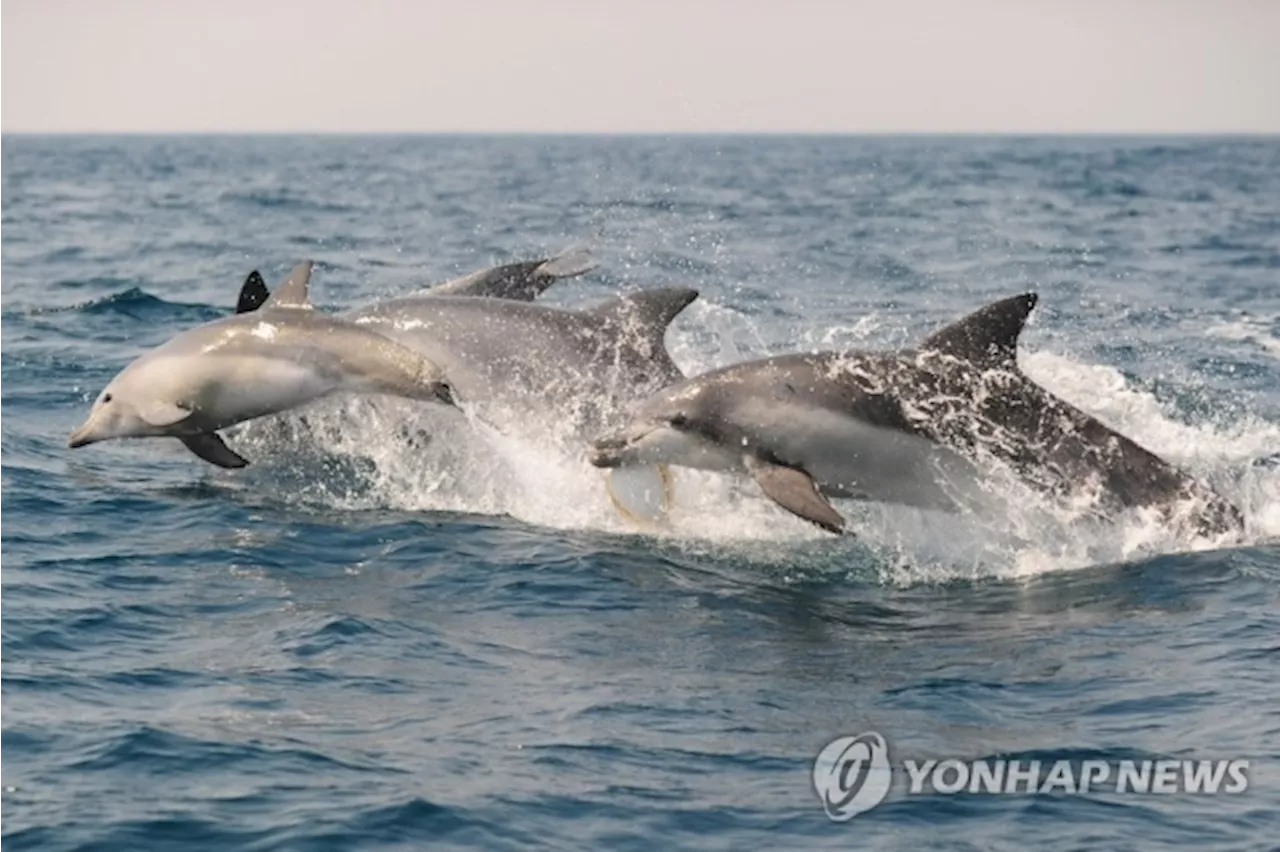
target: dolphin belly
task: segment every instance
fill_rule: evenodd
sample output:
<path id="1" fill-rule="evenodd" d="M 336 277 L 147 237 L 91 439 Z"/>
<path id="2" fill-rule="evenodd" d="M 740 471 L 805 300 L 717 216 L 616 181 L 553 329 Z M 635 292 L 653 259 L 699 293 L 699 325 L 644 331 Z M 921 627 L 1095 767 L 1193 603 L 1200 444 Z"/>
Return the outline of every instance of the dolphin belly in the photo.
<path id="1" fill-rule="evenodd" d="M 784 463 L 794 465 L 808 472 L 824 495 L 900 504 L 921 508 L 955 511 L 983 497 L 982 479 L 975 465 L 953 451 L 920 436 L 892 428 L 877 426 L 839 412 L 801 406 L 782 406 L 774 409 L 770 417 L 777 425 L 761 434 L 760 446 Z"/>
<path id="2" fill-rule="evenodd" d="M 309 365 L 286 359 L 246 356 L 226 356 L 205 359 L 192 366 L 205 374 L 198 400 L 193 400 L 202 430 L 212 431 L 244 421 L 294 408 L 308 403 L 339 389 L 339 378 Z"/>

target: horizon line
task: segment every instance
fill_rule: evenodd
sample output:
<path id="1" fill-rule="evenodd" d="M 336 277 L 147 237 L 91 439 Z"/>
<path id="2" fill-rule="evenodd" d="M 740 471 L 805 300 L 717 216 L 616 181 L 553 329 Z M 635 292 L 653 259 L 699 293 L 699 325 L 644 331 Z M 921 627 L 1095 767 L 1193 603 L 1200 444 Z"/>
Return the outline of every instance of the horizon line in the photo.
<path id="1" fill-rule="evenodd" d="M 59 137 L 166 137 L 183 136 L 219 137 L 293 137 L 300 136 L 343 137 L 409 136 L 458 137 L 681 137 L 954 137 L 984 138 L 1107 137 L 1147 138 L 1170 137 L 1280 137 L 1280 130 L 958 130 L 631 130 L 614 131 L 504 130 L 228 130 L 217 129 L 197 130 L 6 130 L 0 127 L 0 136 Z"/>

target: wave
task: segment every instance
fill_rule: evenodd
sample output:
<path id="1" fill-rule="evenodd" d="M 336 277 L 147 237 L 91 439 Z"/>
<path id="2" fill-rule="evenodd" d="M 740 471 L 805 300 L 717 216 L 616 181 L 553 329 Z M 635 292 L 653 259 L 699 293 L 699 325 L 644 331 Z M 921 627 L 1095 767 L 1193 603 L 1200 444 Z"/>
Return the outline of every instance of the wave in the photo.
<path id="1" fill-rule="evenodd" d="M 1261 317 L 1253 317 L 1245 315 L 1234 321 L 1221 322 L 1209 327 L 1206 333 L 1219 338 L 1246 343 L 1260 350 L 1272 358 L 1280 359 L 1280 314 L 1269 318 Z"/>
<path id="2" fill-rule="evenodd" d="M 355 206 L 343 204 L 319 202 L 310 199 L 301 194 L 282 188 L 273 188 L 257 190 L 224 192 L 220 197 L 219 202 L 244 205 L 269 211 L 273 213 L 294 212 L 352 214 L 358 212 Z"/>
<path id="3" fill-rule="evenodd" d="M 220 309 L 206 304 L 171 301 L 152 295 L 139 287 L 134 286 L 105 296 L 71 305 L 48 308 L 36 307 L 22 314 L 30 316 L 43 316 L 63 314 L 76 314 L 93 317 L 125 316 L 134 319 L 152 319 L 178 320 L 195 323 L 210 321 L 226 314 L 226 309 Z M 113 283 L 120 279 L 104 279 Z M 100 283 L 95 280 L 86 283 Z"/>

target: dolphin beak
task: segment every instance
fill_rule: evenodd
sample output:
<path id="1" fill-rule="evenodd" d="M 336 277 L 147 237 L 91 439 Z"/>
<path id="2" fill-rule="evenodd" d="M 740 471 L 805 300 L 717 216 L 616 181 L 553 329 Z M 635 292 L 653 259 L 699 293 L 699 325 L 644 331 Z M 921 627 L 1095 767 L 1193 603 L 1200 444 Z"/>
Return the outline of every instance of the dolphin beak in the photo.
<path id="1" fill-rule="evenodd" d="M 596 440 L 588 454 L 588 461 L 594 466 L 602 468 L 615 468 L 626 464 L 626 451 L 631 445 L 633 436 L 625 431 L 610 435 L 602 436 Z"/>
<path id="2" fill-rule="evenodd" d="M 67 444 L 68 448 L 76 448 L 90 444 L 100 440 L 93 433 L 93 419 L 92 417 L 70 434 Z"/>

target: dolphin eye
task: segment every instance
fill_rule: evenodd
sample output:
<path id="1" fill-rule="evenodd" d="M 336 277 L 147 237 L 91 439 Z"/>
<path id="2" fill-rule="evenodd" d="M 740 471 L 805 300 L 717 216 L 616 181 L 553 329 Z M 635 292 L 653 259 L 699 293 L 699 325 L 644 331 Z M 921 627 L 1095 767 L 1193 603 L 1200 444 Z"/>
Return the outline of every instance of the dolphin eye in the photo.
<path id="1" fill-rule="evenodd" d="M 668 424 L 675 428 L 682 428 L 688 424 L 688 419 L 684 414 L 678 413 L 668 418 Z"/>
<path id="2" fill-rule="evenodd" d="M 112 402 L 112 395 L 109 393 L 103 395 L 102 401 L 104 404 Z"/>

